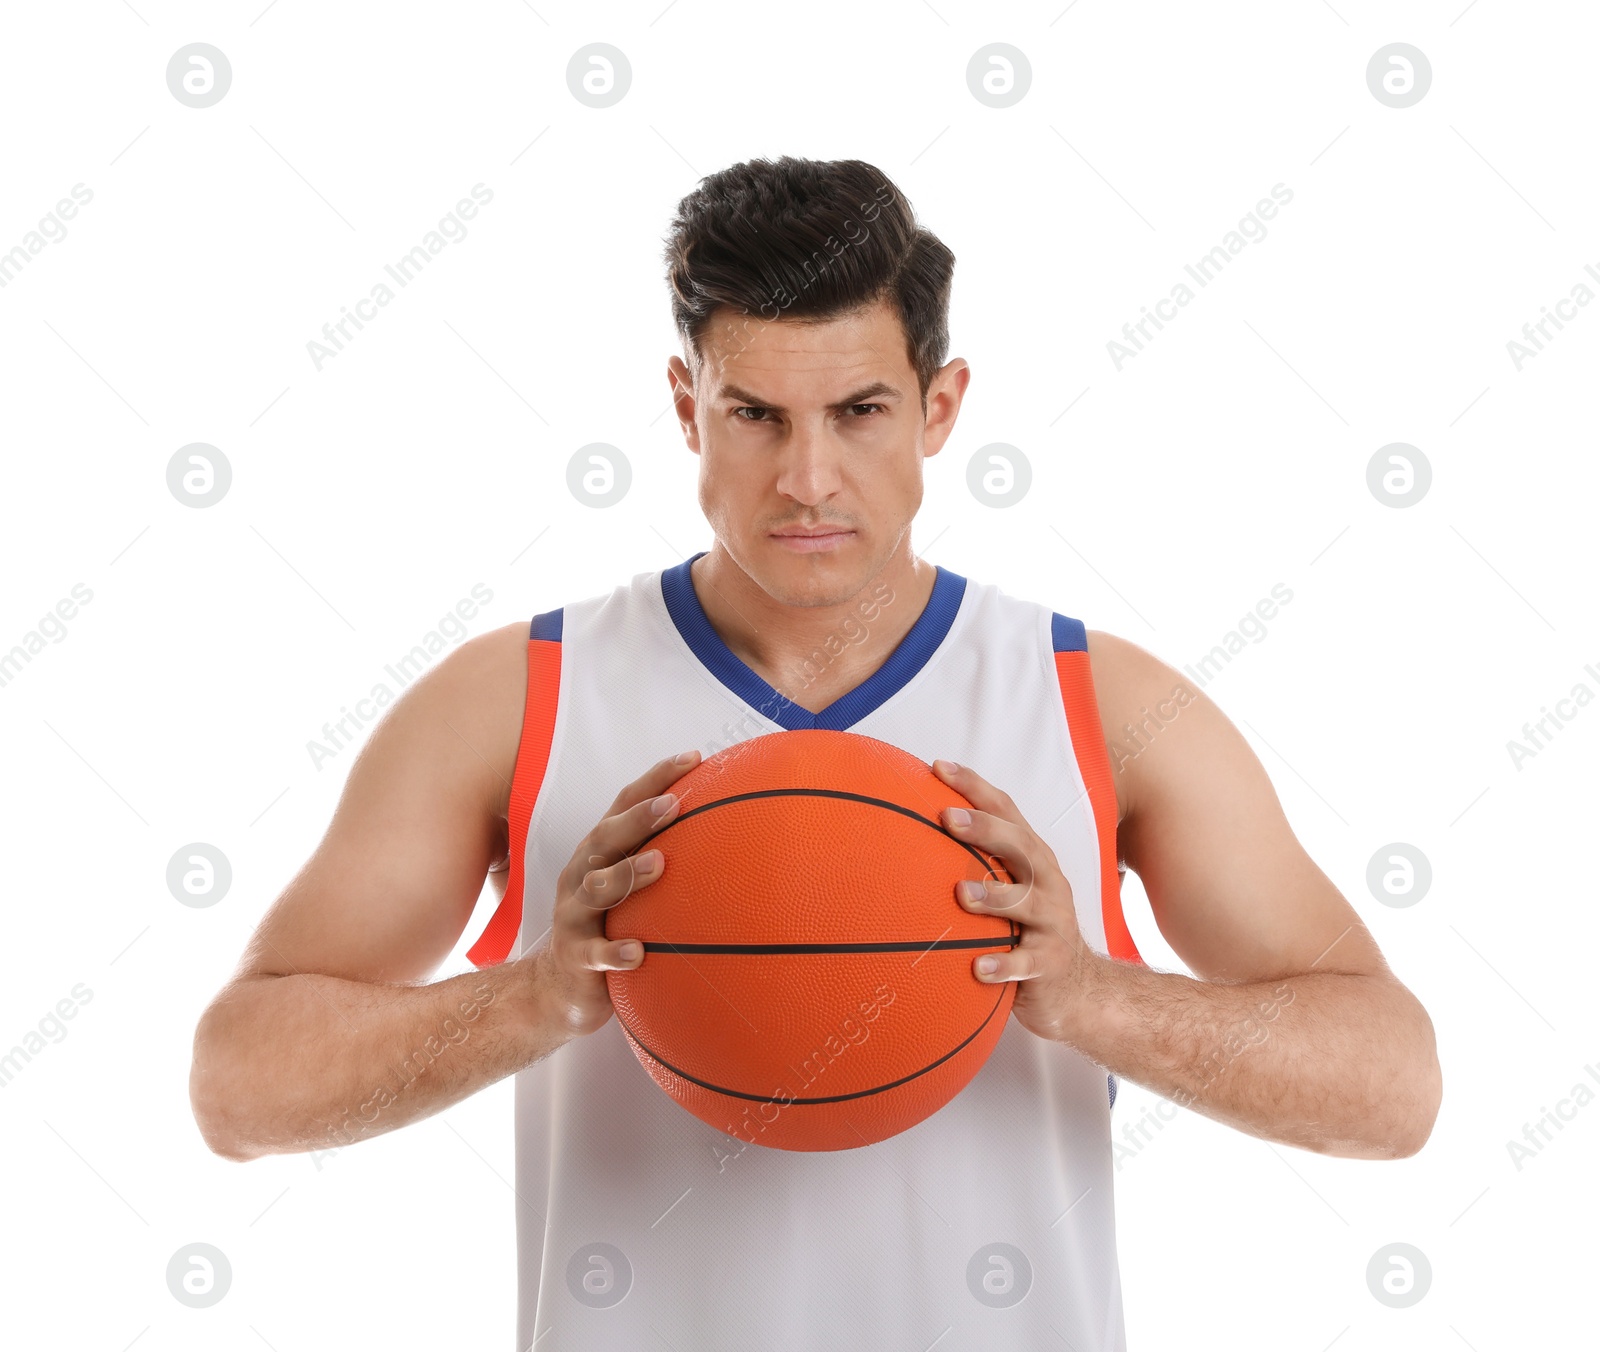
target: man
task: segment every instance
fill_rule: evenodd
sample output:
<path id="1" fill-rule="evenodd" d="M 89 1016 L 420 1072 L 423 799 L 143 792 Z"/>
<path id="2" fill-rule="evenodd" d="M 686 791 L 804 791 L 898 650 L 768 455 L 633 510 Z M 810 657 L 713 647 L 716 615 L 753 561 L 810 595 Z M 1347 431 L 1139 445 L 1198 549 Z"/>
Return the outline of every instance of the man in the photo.
<path id="1" fill-rule="evenodd" d="M 667 373 L 714 543 L 688 561 L 470 641 L 404 693 L 359 755 L 325 839 L 275 904 L 197 1031 L 192 1086 L 196 1115 L 210 1148 L 233 1160 L 339 1144 L 403 1126 L 517 1072 L 519 1348 L 909 1347 L 1122 1348 L 1109 1111 L 1119 1075 L 1253 1135 L 1331 1154 L 1389 1159 L 1414 1154 L 1429 1136 L 1442 1091 L 1430 1019 L 1392 974 L 1354 911 L 1294 838 L 1262 766 L 1217 706 L 1168 665 L 1133 644 L 923 561 L 910 546 L 924 464 L 950 437 L 971 372 L 944 355 L 953 257 L 870 164 L 781 159 L 712 174 L 680 204 L 666 252 L 684 354 Z M 604 974 L 650 960 L 604 934 L 604 909 L 661 877 L 660 850 L 632 851 L 675 810 L 667 788 L 703 756 L 748 738 L 800 727 L 848 728 L 918 754 L 977 809 L 943 825 L 1004 860 L 1015 882 L 955 902 L 1017 920 L 1022 941 L 974 980 L 1018 983 L 1014 1013 L 989 1060 L 956 1099 L 911 1129 L 868 1148 L 806 1154 L 761 1147 L 758 1115 L 721 1133 L 681 1109 L 644 1074 L 613 1017 Z M 1141 875 L 1162 933 L 1196 976 L 1150 971 L 1140 960 L 1119 908 L 1120 869 Z M 503 903 L 469 955 L 482 970 L 422 985 L 462 935 L 487 873 Z"/>

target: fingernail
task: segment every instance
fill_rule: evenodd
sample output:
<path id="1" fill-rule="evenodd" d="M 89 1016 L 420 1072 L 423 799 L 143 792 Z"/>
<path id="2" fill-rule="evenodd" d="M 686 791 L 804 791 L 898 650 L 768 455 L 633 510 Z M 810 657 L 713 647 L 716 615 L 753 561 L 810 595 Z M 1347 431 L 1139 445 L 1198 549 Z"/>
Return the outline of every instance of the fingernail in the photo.
<path id="1" fill-rule="evenodd" d="M 635 857 L 635 871 L 644 873 L 653 872 L 659 865 L 662 857 L 660 851 L 651 849 Z"/>
<path id="2" fill-rule="evenodd" d="M 666 814 L 678 801 L 674 795 L 667 793 L 659 796 L 651 801 L 650 807 L 652 814 L 659 817 Z"/>
<path id="3" fill-rule="evenodd" d="M 620 955 L 625 960 L 631 961 L 639 957 L 642 950 L 639 943 L 635 941 L 628 941 L 621 944 Z"/>
<path id="4" fill-rule="evenodd" d="M 994 972 L 997 966 L 997 959 L 989 956 L 978 958 L 977 969 L 981 972 L 987 974 Z"/>
<path id="5" fill-rule="evenodd" d="M 952 761 L 944 759 L 936 759 L 933 763 L 934 767 L 944 774 L 952 774 L 958 772 L 961 767 L 956 763 Z"/>
<path id="6" fill-rule="evenodd" d="M 699 754 L 697 750 L 688 750 L 690 751 L 680 752 L 672 758 L 673 763 L 679 765 L 686 765 L 691 761 L 695 759 Z"/>
<path id="7" fill-rule="evenodd" d="M 965 827 L 971 824 L 971 813 L 965 809 L 954 807 L 947 809 L 947 821 L 950 826 L 957 827 Z"/>
<path id="8" fill-rule="evenodd" d="M 961 885 L 963 899 L 969 902 L 973 902 L 983 899 L 987 894 L 987 888 L 983 882 L 975 880 L 964 880 Z"/>

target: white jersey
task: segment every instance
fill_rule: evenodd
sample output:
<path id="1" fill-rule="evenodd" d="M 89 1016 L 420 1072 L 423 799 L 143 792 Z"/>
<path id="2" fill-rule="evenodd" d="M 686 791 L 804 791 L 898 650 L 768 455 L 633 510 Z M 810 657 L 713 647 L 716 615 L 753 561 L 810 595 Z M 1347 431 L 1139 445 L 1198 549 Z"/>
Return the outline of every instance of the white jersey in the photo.
<path id="1" fill-rule="evenodd" d="M 873 1348 L 1119 1351 L 1125 1344 L 1114 1222 L 1110 1109 L 1116 1082 L 1081 1054 L 1008 1021 L 990 1058 L 949 1104 L 902 1133 L 861 1149 L 797 1153 L 746 1142 L 705 1123 L 672 1100 L 639 1064 L 615 1018 L 516 1075 L 517 1227 L 520 1267 L 518 1352 L 676 1348 L 686 1352 Z M 1100 953 L 1139 961 L 1120 912 L 1113 782 L 1097 715 L 1082 623 L 940 568 L 922 614 L 877 673 L 816 715 L 782 696 L 729 650 L 704 615 L 688 573 L 691 560 L 533 619 L 529 642 L 529 696 L 510 803 L 511 875 L 503 905 L 469 954 L 479 967 L 537 948 L 548 929 L 558 873 L 620 789 L 655 760 L 693 746 L 707 756 L 747 738 L 803 727 L 845 728 L 894 744 L 927 762 L 940 756 L 971 767 L 1010 796 L 1065 869 L 1086 943 Z M 849 635 L 813 654 L 824 665 Z"/>

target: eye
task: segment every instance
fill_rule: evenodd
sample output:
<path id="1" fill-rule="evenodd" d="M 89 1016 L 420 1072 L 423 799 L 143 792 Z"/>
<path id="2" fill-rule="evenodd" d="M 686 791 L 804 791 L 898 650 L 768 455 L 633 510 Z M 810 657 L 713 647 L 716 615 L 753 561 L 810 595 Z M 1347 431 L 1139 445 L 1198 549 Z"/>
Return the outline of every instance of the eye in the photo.
<path id="1" fill-rule="evenodd" d="M 851 406 L 851 411 L 854 416 L 857 410 L 865 409 L 880 412 L 885 408 L 882 404 L 857 404 Z M 857 416 L 857 420 L 864 418 L 873 416 L 872 413 Z"/>
<path id="2" fill-rule="evenodd" d="M 741 406 L 731 410 L 736 416 L 748 413 L 759 414 L 766 414 L 769 410 L 763 408 L 751 406 Z M 747 421 L 756 422 L 763 421 L 763 418 L 752 417 L 740 419 Z"/>

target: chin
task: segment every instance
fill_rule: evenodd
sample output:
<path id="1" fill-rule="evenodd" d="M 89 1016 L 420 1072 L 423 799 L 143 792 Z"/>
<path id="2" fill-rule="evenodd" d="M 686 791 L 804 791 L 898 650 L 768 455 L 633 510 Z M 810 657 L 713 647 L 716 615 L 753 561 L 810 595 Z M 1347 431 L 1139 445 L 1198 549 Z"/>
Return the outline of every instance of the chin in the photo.
<path id="1" fill-rule="evenodd" d="M 847 602 L 863 589 L 876 570 L 865 565 L 862 558 L 861 540 L 858 534 L 844 544 L 831 549 L 813 552 L 798 552 L 770 537 L 763 537 L 759 551 L 761 574 L 758 579 L 764 591 L 783 604 L 808 607 L 840 605 Z"/>

